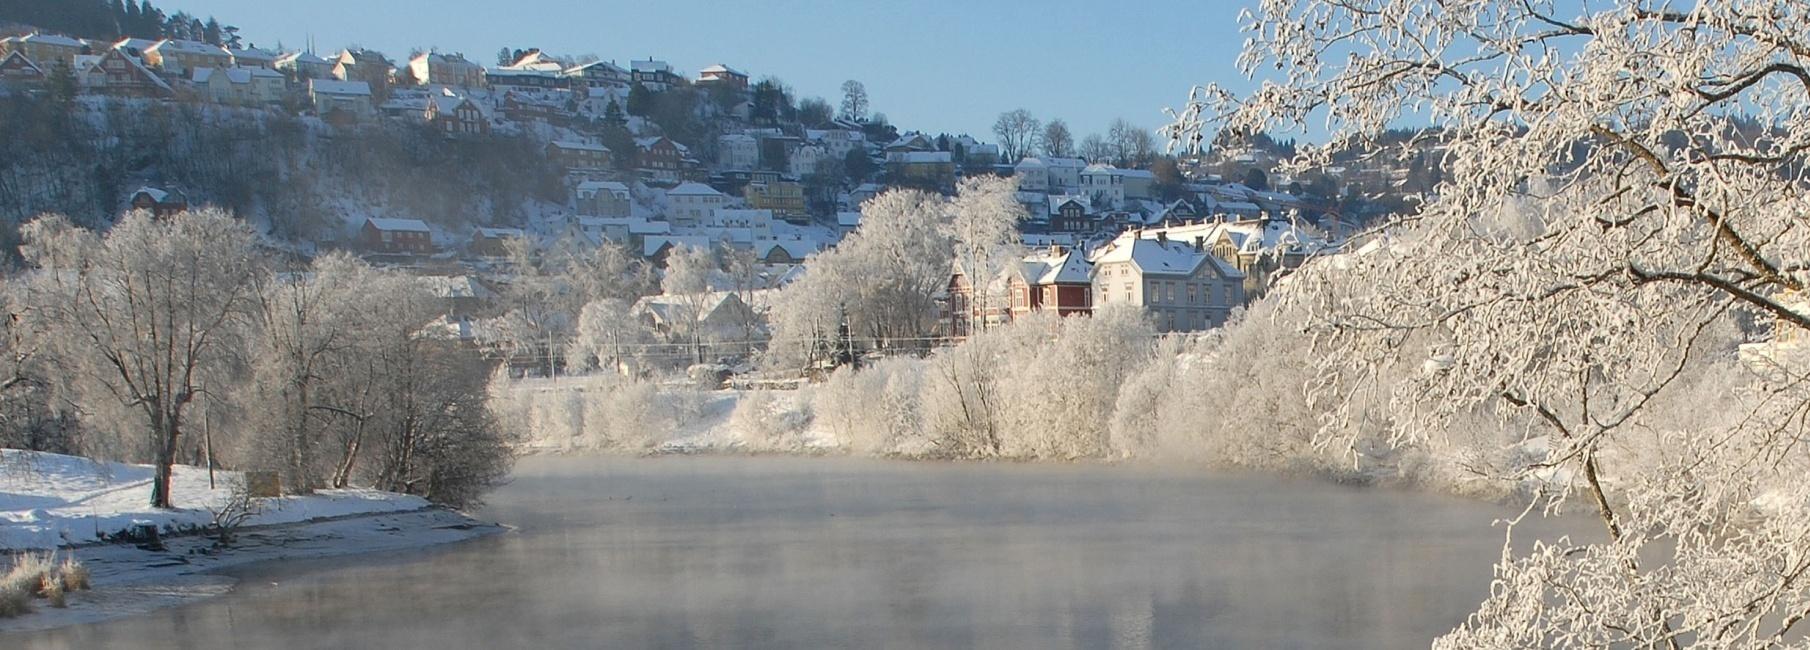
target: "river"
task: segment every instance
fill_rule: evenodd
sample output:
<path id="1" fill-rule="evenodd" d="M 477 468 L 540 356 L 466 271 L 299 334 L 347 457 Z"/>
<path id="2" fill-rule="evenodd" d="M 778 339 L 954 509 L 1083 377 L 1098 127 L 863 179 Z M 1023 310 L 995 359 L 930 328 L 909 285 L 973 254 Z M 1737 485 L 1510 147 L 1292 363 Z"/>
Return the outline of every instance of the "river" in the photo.
<path id="1" fill-rule="evenodd" d="M 1502 507 L 1417 493 L 1188 469 L 1095 465 L 899 462 L 830 458 L 726 457 L 536 457 L 526 459 L 478 516 L 518 527 L 516 532 L 424 551 L 282 564 L 238 572 L 240 587 L 224 597 L 126 619 L 4 639 L 16 649 L 159 648 L 924 648 L 1418 648 L 1457 624 L 1485 595 L 1501 542 Z"/>

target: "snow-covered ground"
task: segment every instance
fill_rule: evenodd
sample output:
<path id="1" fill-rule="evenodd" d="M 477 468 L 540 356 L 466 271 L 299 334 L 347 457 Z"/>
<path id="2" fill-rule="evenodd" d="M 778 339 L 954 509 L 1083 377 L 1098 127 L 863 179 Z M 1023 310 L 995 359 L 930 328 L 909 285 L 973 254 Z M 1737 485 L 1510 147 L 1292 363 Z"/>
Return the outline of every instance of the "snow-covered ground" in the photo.
<path id="1" fill-rule="evenodd" d="M 182 465 L 175 468 L 172 482 L 174 510 L 157 510 L 148 506 L 153 474 L 152 466 L 99 462 L 79 457 L 0 449 L 0 551 L 49 548 L 97 543 L 102 535 L 111 535 L 148 522 L 165 531 L 179 531 L 209 525 L 240 477 L 235 472 L 215 471 L 215 488 L 210 488 L 206 469 Z M 421 497 L 370 490 L 322 490 L 313 495 L 268 499 L 262 513 L 247 521 L 245 525 L 270 525 L 362 514 L 411 511 L 430 507 Z"/>
<path id="2" fill-rule="evenodd" d="M 237 473 L 216 472 L 217 487 L 210 489 L 204 468 L 178 466 L 173 481 L 174 510 L 154 510 L 148 505 L 152 467 L 100 462 L 76 457 L 0 449 L 0 558 L 9 552 L 62 547 L 90 568 L 95 589 L 71 595 L 69 608 L 55 609 L 40 605 L 31 615 L 0 621 L 0 632 L 42 629 L 132 615 L 230 591 L 234 580 L 215 571 L 254 562 L 324 557 L 415 548 L 464 540 L 504 530 L 411 496 L 371 490 L 328 490 L 311 495 L 269 499 L 265 511 L 244 524 L 230 549 L 216 549 L 211 535 L 181 535 L 165 538 L 165 550 L 151 551 L 130 544 L 96 544 L 96 532 L 113 533 L 146 522 L 167 530 L 185 530 L 213 522 L 213 510 L 227 500 Z"/>

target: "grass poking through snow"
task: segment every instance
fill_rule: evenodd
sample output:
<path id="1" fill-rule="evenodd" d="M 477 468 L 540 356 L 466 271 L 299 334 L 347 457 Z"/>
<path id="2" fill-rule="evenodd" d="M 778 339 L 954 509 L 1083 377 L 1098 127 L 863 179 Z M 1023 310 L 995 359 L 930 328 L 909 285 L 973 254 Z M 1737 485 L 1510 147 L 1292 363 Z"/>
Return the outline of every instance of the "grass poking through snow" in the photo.
<path id="1" fill-rule="evenodd" d="M 15 617 L 30 612 L 33 599 L 44 599 L 53 607 L 66 607 L 68 592 L 90 589 L 91 585 L 89 571 L 71 556 L 58 561 L 54 553 L 19 553 L 12 557 L 10 568 L 0 576 L 0 618 Z"/>

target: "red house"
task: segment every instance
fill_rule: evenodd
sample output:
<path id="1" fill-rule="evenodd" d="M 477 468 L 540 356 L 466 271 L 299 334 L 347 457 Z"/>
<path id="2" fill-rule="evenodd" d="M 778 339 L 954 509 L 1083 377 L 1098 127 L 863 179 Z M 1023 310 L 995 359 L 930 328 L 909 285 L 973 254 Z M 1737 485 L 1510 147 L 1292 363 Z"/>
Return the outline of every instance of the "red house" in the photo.
<path id="1" fill-rule="evenodd" d="M 367 218 L 359 234 L 359 243 L 365 250 L 378 253 L 428 255 L 436 252 L 429 227 L 425 222 L 413 219 Z"/>
<path id="2" fill-rule="evenodd" d="M 1092 310 L 1092 265 L 1081 252 L 1053 245 L 1048 251 L 1025 257 L 1017 267 L 1008 269 L 1007 286 L 1011 301 L 1011 314 L 1015 317 L 1035 311 L 1054 311 L 1062 316 L 1090 315 Z"/>
<path id="3" fill-rule="evenodd" d="M 652 138 L 642 138 L 636 140 L 638 152 L 637 165 L 645 177 L 653 180 L 672 181 L 679 181 L 686 167 L 688 151 L 682 146 L 663 136 Z"/>
<path id="4" fill-rule="evenodd" d="M 1053 245 L 1049 250 L 1027 255 L 990 283 L 984 301 L 977 298 L 970 279 L 958 265 L 946 288 L 948 296 L 945 315 L 948 335 L 957 338 L 966 337 L 976 329 L 977 324 L 1000 325 L 1031 312 L 1052 310 L 1062 316 L 1091 315 L 1093 266 L 1081 252 Z"/>
<path id="5" fill-rule="evenodd" d="M 490 129 L 489 116 L 485 110 L 470 98 L 451 94 L 438 94 L 431 97 L 427 104 L 425 115 L 427 122 L 434 128 L 448 134 L 488 134 Z"/>
<path id="6" fill-rule="evenodd" d="M 155 218 L 162 219 L 187 210 L 188 206 L 185 196 L 179 193 L 146 186 L 137 190 L 131 195 L 129 203 L 132 209 L 150 211 Z"/>
<path id="7" fill-rule="evenodd" d="M 15 50 L 0 58 L 0 82 L 27 84 L 35 84 L 43 81 L 46 76 L 45 71 L 27 57 L 21 51 Z"/>

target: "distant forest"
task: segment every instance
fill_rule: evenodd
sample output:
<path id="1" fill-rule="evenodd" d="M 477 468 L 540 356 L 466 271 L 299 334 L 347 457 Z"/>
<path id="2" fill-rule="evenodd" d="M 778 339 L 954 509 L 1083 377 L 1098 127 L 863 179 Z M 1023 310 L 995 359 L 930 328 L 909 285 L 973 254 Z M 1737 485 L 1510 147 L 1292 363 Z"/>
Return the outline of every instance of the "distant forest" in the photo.
<path id="1" fill-rule="evenodd" d="M 131 37 L 150 39 L 173 38 L 201 41 L 231 47 L 239 44 L 238 27 L 222 24 L 212 16 L 202 19 L 182 11 L 168 14 L 148 1 L 130 0 L 0 0 L 0 28 L 10 32 L 22 32 L 37 29 L 81 38 L 112 39 Z"/>

